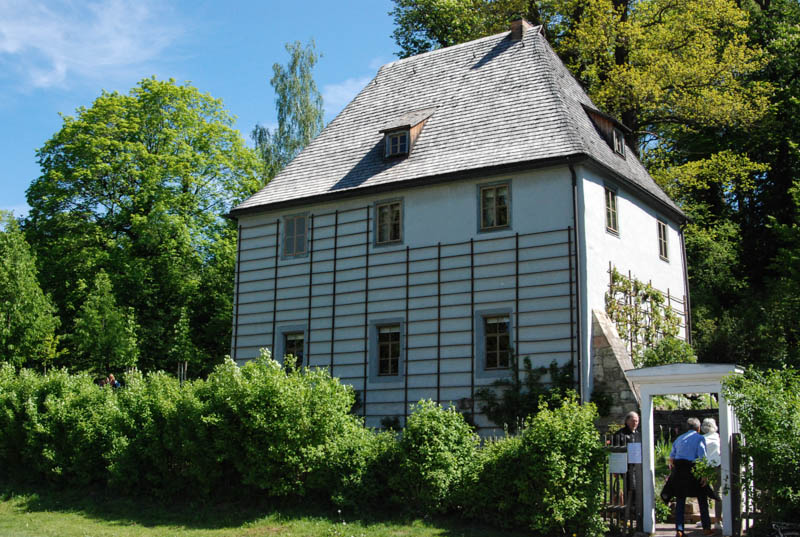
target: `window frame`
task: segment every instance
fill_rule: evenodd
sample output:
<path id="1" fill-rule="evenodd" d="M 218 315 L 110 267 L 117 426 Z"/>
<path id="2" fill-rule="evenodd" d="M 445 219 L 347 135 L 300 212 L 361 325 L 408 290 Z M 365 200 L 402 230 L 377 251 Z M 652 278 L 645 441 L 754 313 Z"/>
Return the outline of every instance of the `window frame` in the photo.
<path id="1" fill-rule="evenodd" d="M 406 155 L 410 154 L 410 146 L 411 138 L 409 129 L 403 129 L 401 130 L 397 130 L 385 133 L 384 142 L 384 157 L 388 158 Z M 400 137 L 404 137 L 405 139 L 404 150 L 401 150 Z M 398 140 L 396 152 L 392 148 L 394 140 Z"/>
<path id="2" fill-rule="evenodd" d="M 612 130 L 612 147 L 615 153 L 620 156 L 624 158 L 626 157 L 625 142 L 625 138 L 623 132 L 619 128 L 613 127 Z"/>
<path id="3" fill-rule="evenodd" d="M 477 206 L 478 232 L 483 233 L 499 231 L 512 229 L 512 189 L 511 180 L 505 180 L 496 182 L 479 184 L 477 186 Z M 496 192 L 498 188 L 506 188 L 506 202 L 505 206 L 506 212 L 506 223 L 502 225 L 484 226 L 484 198 L 483 194 L 485 190 L 495 189 L 495 200 L 497 199 Z M 495 220 L 497 218 L 497 205 L 495 202 L 494 213 Z"/>
<path id="4" fill-rule="evenodd" d="M 391 384 L 402 386 L 406 372 L 405 358 L 406 346 L 406 327 L 404 318 L 379 318 L 370 320 L 369 325 L 369 335 L 368 346 L 369 350 L 368 361 L 368 383 Z M 399 334 L 397 369 L 397 374 L 380 374 L 380 328 L 397 327 Z"/>
<path id="5" fill-rule="evenodd" d="M 480 310 L 474 313 L 474 347 L 475 365 L 474 370 L 476 379 L 491 380 L 508 377 L 513 370 L 513 360 L 518 360 L 515 344 L 515 330 L 514 323 L 516 315 L 511 307 Z M 487 368 L 486 318 L 506 317 L 508 322 L 509 362 L 508 367 L 500 368 Z"/>
<path id="6" fill-rule="evenodd" d="M 657 229 L 659 252 L 659 258 L 664 261 L 669 261 L 669 255 L 668 232 L 669 227 L 664 219 L 657 218 Z"/>
<path id="7" fill-rule="evenodd" d="M 401 359 L 401 325 L 399 324 L 389 324 L 377 326 L 378 366 L 378 376 L 385 377 L 399 377 L 399 366 Z M 381 337 L 385 334 L 397 335 L 396 343 L 392 338 L 385 342 Z M 384 363 L 388 361 L 388 372 L 384 372 Z M 384 360 L 384 349 L 387 349 L 387 360 Z M 391 353 L 394 349 L 396 352 L 396 357 Z"/>
<path id="8" fill-rule="evenodd" d="M 297 367 L 302 367 L 304 361 L 306 340 L 304 331 L 294 331 L 290 332 L 288 331 L 283 333 L 283 339 L 284 347 L 283 358 L 290 355 L 295 357 Z M 290 351 L 290 338 L 294 337 L 299 336 L 301 341 L 299 354 Z M 295 343 L 292 347 L 296 347 Z"/>
<path id="9" fill-rule="evenodd" d="M 485 357 L 484 366 L 484 370 L 488 371 L 501 370 L 509 370 L 511 367 L 511 363 L 513 352 L 511 346 L 511 331 L 510 333 L 511 320 L 510 315 L 483 316 L 484 330 L 484 353 Z M 494 325 L 498 326 L 505 323 L 506 327 L 505 332 L 499 331 L 490 331 L 490 325 Z M 501 349 L 501 336 L 508 339 L 505 352 Z M 496 350 L 490 350 L 490 345 L 493 340 L 496 340 Z M 501 365 L 501 355 L 505 353 L 505 365 Z M 495 361 L 491 360 L 491 354 L 495 354 Z"/>
<path id="10" fill-rule="evenodd" d="M 404 203 L 403 198 L 395 198 L 391 199 L 374 201 L 373 208 L 374 217 L 373 228 L 373 245 L 378 247 L 401 244 L 404 242 Z M 395 204 L 399 205 L 399 223 L 398 238 L 383 241 L 379 241 L 380 231 L 380 208 L 386 206 L 390 207 Z M 389 231 L 391 236 L 391 221 Z"/>
<path id="11" fill-rule="evenodd" d="M 618 199 L 618 190 L 607 185 L 604 188 L 604 200 L 605 228 L 607 232 L 619 237 L 619 222 Z"/>
<path id="12" fill-rule="evenodd" d="M 302 334 L 303 340 L 303 363 L 305 363 L 307 354 L 309 347 L 308 334 L 308 330 L 305 324 L 300 325 L 296 324 L 294 325 L 283 325 L 275 328 L 275 347 L 272 351 L 272 358 L 282 364 L 286 354 L 287 335 Z"/>
<path id="13" fill-rule="evenodd" d="M 308 254 L 309 228 L 310 224 L 309 213 L 305 212 L 282 216 L 281 243 L 281 259 L 290 259 L 306 257 Z M 287 248 L 287 241 L 291 240 L 293 247 L 297 247 L 297 220 L 303 218 L 303 242 L 302 240 L 303 251 L 298 251 L 294 250 L 290 251 Z M 288 224 L 290 220 L 293 224 L 293 235 L 290 240 L 288 232 Z"/>

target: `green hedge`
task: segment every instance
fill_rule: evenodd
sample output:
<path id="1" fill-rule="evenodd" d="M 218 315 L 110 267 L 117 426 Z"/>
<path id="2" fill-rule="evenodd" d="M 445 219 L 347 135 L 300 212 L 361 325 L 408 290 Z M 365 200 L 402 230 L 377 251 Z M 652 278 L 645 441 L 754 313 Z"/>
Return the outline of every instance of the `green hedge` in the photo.
<path id="1" fill-rule="evenodd" d="M 602 449 L 592 422 L 596 414 L 593 404 L 581 406 L 569 398 L 559 409 L 543 409 L 527 422 L 522 434 L 487 443 L 484 449 L 460 413 L 425 400 L 414 407 L 403 433 L 375 432 L 363 426 L 362 419 L 349 413 L 355 401 L 353 391 L 323 370 L 286 370 L 267 356 L 239 368 L 230 361 L 217 367 L 207 379 L 183 383 L 163 373 L 127 375 L 123 389 L 99 388 L 89 376 L 56 371 L 42 375 L 6 364 L 0 366 L 0 471 L 71 487 L 102 486 L 122 494 L 141 494 L 168 497 L 190 494 L 197 498 L 262 493 L 272 497 L 310 498 L 361 509 L 386 507 L 387 500 L 396 509 L 424 515 L 449 512 L 501 526 L 523 526 L 543 533 L 568 532 L 594 536 L 601 530 L 598 517 L 602 487 Z"/>
<path id="2" fill-rule="evenodd" d="M 756 505 L 764 516 L 763 522 L 800 520 L 800 374 L 797 370 L 761 371 L 750 369 L 743 375 L 733 375 L 724 380 L 723 394 L 736 412 L 744 439 L 743 452 L 753 459 L 753 472 L 746 475 L 754 481 Z"/>
<path id="3" fill-rule="evenodd" d="M 546 534 L 600 535 L 604 530 L 600 512 L 602 506 L 605 452 L 598 440 L 598 433 L 594 426 L 594 420 L 597 416 L 594 405 L 579 405 L 574 398 L 566 398 L 558 408 L 550 409 L 544 404 L 535 416 L 527 420 L 520 436 L 503 438 L 488 444 L 473 462 L 460 502 L 466 516 L 500 526 L 521 526 Z"/>

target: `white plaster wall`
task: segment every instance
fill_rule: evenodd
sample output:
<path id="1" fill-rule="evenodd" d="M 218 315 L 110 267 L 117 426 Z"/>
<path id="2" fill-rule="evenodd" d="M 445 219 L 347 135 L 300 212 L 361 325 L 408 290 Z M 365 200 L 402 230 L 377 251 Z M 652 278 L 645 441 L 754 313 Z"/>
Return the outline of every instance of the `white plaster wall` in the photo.
<path id="1" fill-rule="evenodd" d="M 242 227 L 238 290 L 238 322 L 234 352 L 239 364 L 258 355 L 258 348 L 272 347 L 273 288 L 276 220 L 285 215 L 302 213 L 315 214 L 311 335 L 307 348 L 312 366 L 326 367 L 330 365 L 333 276 L 334 211 L 339 210 L 336 269 L 335 362 L 334 374 L 358 390 L 364 390 L 365 324 L 384 319 L 399 319 L 409 322 L 407 388 L 404 379 L 367 385 L 368 415 L 403 415 L 406 390 L 408 402 L 430 397 L 445 402 L 469 397 L 473 377 L 469 273 L 469 239 L 475 239 L 475 311 L 515 309 L 514 233 L 520 233 L 520 286 L 537 285 L 520 289 L 520 315 L 512 320 L 512 325 L 526 327 L 519 331 L 519 357 L 530 356 L 535 366 L 548 364 L 553 360 L 563 364 L 572 360 L 567 275 L 566 244 L 550 244 L 566 240 L 566 234 L 529 234 L 573 227 L 571 174 L 563 167 L 408 189 L 336 202 L 242 216 L 238 221 Z M 308 257 L 279 260 L 278 304 L 275 314 L 277 330 L 287 327 L 308 329 Z M 374 247 L 370 223 L 369 308 L 364 312 L 366 227 L 367 209 L 374 220 L 373 202 L 403 198 L 403 244 Z M 511 229 L 487 233 L 478 231 L 478 185 L 509 180 L 511 185 Z M 437 391 L 436 329 L 437 307 L 436 258 L 438 242 L 442 242 L 443 269 L 440 336 L 439 386 Z M 412 273 L 409 277 L 409 319 L 405 315 L 405 270 L 406 246 L 411 246 Z M 494 381 L 475 375 L 475 387 Z M 479 425 L 490 425 L 483 415 L 475 415 Z M 379 417 L 368 421 L 368 425 L 379 426 Z"/>
<path id="2" fill-rule="evenodd" d="M 650 280 L 655 288 L 684 300 L 686 294 L 683 259 L 678 223 L 666 213 L 643 201 L 621 182 L 606 178 L 592 168 L 582 166 L 575 168 L 579 178 L 580 207 L 584 240 L 582 244 L 582 269 L 585 274 L 583 326 L 590 326 L 592 308 L 605 311 L 605 296 L 609 286 L 609 262 L 626 276 L 629 270 L 632 276 L 646 282 Z M 616 188 L 619 233 L 615 235 L 606 231 L 605 209 L 605 186 Z M 669 261 L 662 260 L 659 255 L 657 223 L 658 218 L 667 223 Z M 590 356 L 591 343 L 587 337 L 584 341 L 584 356 Z M 592 374 L 588 369 L 591 360 L 585 360 L 585 375 L 590 379 Z M 685 338 L 685 333 L 682 329 L 678 337 Z M 592 393 L 589 385 L 585 395 Z"/>

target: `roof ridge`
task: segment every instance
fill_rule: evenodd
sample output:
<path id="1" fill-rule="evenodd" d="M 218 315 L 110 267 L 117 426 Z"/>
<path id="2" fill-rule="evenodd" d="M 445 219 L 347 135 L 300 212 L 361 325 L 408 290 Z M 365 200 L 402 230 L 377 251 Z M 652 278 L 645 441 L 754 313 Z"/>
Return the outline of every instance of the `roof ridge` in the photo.
<path id="1" fill-rule="evenodd" d="M 423 57 L 429 57 L 434 54 L 444 51 L 451 51 L 471 45 L 474 45 L 501 36 L 507 36 L 512 32 L 509 30 L 457 44 L 438 48 L 417 54 L 404 58 L 400 58 L 381 66 L 379 70 L 385 67 L 396 65 L 415 59 Z M 542 25 L 536 25 L 526 31 L 526 33 L 531 32 L 542 33 Z"/>

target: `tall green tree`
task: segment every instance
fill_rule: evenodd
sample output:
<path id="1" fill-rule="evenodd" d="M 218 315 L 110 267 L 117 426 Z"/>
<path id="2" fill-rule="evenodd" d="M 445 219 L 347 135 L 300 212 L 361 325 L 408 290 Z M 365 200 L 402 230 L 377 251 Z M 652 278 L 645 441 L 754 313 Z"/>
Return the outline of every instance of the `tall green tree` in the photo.
<path id="1" fill-rule="evenodd" d="M 110 278 L 102 269 L 96 276 L 92 287 L 75 320 L 74 330 L 71 337 L 74 341 L 75 352 L 70 364 L 72 369 L 90 372 L 95 375 L 103 376 L 135 366 L 138 362 L 139 350 L 136 333 L 137 327 L 132 308 L 123 308 L 117 305 Z"/>
<path id="2" fill-rule="evenodd" d="M 748 363 L 770 366 L 800 366 L 800 306 L 797 299 L 800 282 L 796 268 L 800 252 L 797 230 L 800 219 L 797 191 L 800 174 L 800 127 L 795 120 L 800 110 L 800 25 L 800 4 L 793 0 L 741 2 L 748 13 L 747 31 L 750 41 L 764 50 L 766 60 L 762 68 L 747 75 L 753 81 L 774 88 L 770 102 L 759 119 L 747 125 L 735 125 L 725 128 L 713 125 L 674 129 L 670 144 L 664 144 L 654 163 L 663 170 L 660 179 L 695 219 L 687 232 L 687 251 L 694 308 L 696 345 L 702 360 Z"/>
<path id="3" fill-rule="evenodd" d="M 0 361 L 8 361 L 18 366 L 42 366 L 46 368 L 55 358 L 57 341 L 56 330 L 60 323 L 55 313 L 55 308 L 50 299 L 42 290 L 39 284 L 35 258 L 20 229 L 15 218 L 11 214 L 0 211 L 0 294 Z"/>
<path id="4" fill-rule="evenodd" d="M 323 128 L 323 102 L 313 77 L 313 69 L 319 59 L 313 40 L 304 48 L 299 41 L 285 45 L 290 57 L 286 67 L 276 62 L 273 66 L 273 75 L 270 82 L 276 94 L 276 105 L 278 117 L 278 125 L 276 130 L 272 131 L 260 125 L 256 125 L 251 134 L 263 166 L 262 172 L 265 181 L 271 179 L 296 156 Z"/>
<path id="5" fill-rule="evenodd" d="M 127 94 L 103 92 L 89 107 L 80 107 L 74 116 L 64 116 L 62 128 L 37 152 L 42 175 L 31 184 L 26 195 L 31 209 L 25 224 L 26 233 L 37 254 L 45 290 L 52 293 L 66 327 L 71 326 L 88 293 L 86 282 L 92 282 L 102 269 L 108 274 L 118 305 L 133 308 L 139 326 L 138 337 L 141 347 L 140 367 L 147 370 L 171 367 L 167 363 L 173 328 L 185 307 L 206 367 L 222 359 L 230 340 L 235 225 L 222 217 L 233 204 L 254 192 L 261 184 L 257 173 L 258 161 L 254 152 L 246 147 L 223 103 L 187 84 L 145 78 Z M 77 352 L 73 338 L 69 350 Z"/>

